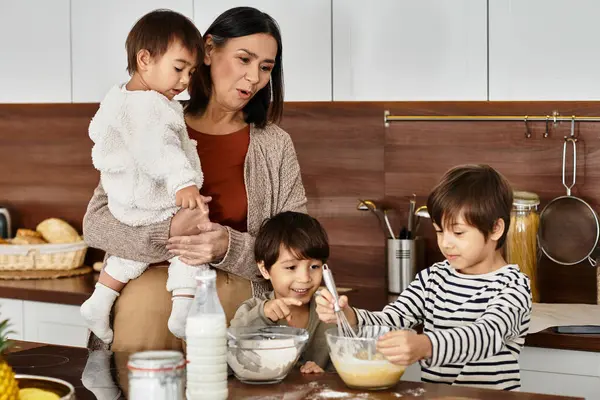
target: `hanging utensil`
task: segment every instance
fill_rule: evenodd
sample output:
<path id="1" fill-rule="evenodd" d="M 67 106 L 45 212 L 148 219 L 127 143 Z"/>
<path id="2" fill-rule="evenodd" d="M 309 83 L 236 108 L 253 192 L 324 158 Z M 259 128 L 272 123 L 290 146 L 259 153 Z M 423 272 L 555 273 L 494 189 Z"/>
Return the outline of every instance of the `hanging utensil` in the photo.
<path id="1" fill-rule="evenodd" d="M 571 190 L 575 186 L 577 169 L 576 161 L 577 157 L 577 139 L 574 133 L 575 120 L 573 119 L 571 125 L 571 135 L 565 138 L 563 145 L 562 166 L 562 183 L 566 190 L 566 195 L 553 199 L 543 210 L 540 215 L 540 223 L 538 235 L 538 240 L 542 251 L 548 258 L 556 263 L 564 265 L 572 265 L 577 264 L 587 259 L 592 266 L 596 266 L 596 261 L 591 255 L 596 249 L 600 236 L 600 227 L 597 215 L 590 205 L 583 200 L 571 194 Z M 566 160 L 567 148 L 569 144 L 573 147 L 573 172 L 571 184 L 566 184 Z"/>

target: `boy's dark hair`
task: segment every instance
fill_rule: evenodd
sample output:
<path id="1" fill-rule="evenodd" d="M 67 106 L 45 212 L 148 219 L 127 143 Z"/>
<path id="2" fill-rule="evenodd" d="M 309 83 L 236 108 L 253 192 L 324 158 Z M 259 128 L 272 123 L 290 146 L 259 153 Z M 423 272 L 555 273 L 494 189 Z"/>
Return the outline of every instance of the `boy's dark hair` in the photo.
<path id="1" fill-rule="evenodd" d="M 256 237 L 254 250 L 256 262 L 264 262 L 264 267 L 268 270 L 278 261 L 281 246 L 289 250 L 299 259 L 316 259 L 325 263 L 329 256 L 329 247 L 327 234 L 319 222 L 314 218 L 306 214 L 288 211 L 278 214 L 264 221 Z"/>
<path id="2" fill-rule="evenodd" d="M 468 224 L 477 228 L 487 240 L 497 220 L 502 219 L 505 225 L 503 234 L 498 241 L 496 248 L 502 248 L 510 225 L 510 215 L 513 199 L 513 191 L 510 184 L 505 177 L 488 165 L 465 165 L 455 167 L 446 172 L 441 180 L 429 195 L 427 202 L 427 207 L 433 222 L 442 228 L 442 221 L 446 224 L 452 225 L 462 213 L 465 220 Z"/>
<path id="3" fill-rule="evenodd" d="M 272 36 L 277 44 L 277 54 L 275 58 L 275 63 L 271 72 L 271 80 L 266 86 L 256 93 L 243 109 L 246 123 L 253 123 L 259 128 L 264 128 L 269 122 L 276 123 L 280 121 L 283 113 L 284 99 L 284 90 L 282 56 L 282 39 L 278 24 L 271 16 L 252 7 L 236 7 L 226 11 L 219 16 L 215 20 L 205 32 L 205 37 L 211 35 L 215 48 L 223 47 L 229 39 L 263 33 Z M 212 95 L 213 84 L 210 72 L 210 67 L 201 62 L 192 77 L 189 87 L 190 98 L 185 110 L 188 114 L 199 115 L 204 113 Z"/>
<path id="4" fill-rule="evenodd" d="M 183 46 L 193 54 L 200 58 L 204 56 L 204 43 L 201 34 L 192 21 L 182 14 L 166 9 L 159 9 L 146 14 L 137 21 L 129 33 L 126 40 L 126 46 L 128 64 L 127 69 L 130 75 L 137 71 L 138 67 L 137 62 L 137 53 L 144 49 L 148 50 L 152 57 L 160 57 L 166 53 L 170 44 L 175 40 L 179 40 Z"/>

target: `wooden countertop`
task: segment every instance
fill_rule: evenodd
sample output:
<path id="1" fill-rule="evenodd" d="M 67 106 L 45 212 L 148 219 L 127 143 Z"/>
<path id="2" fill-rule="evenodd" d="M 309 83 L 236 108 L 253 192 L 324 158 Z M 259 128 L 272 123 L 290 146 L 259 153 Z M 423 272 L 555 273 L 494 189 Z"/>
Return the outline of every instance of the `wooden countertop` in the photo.
<path id="1" fill-rule="evenodd" d="M 73 305 L 81 305 L 91 294 L 98 277 L 98 273 L 94 273 L 78 277 L 42 280 L 0 280 L 0 298 L 6 298 L 53 303 Z M 558 334 L 549 329 L 526 337 L 526 346 L 571 350 L 600 352 L 600 335 L 580 335 Z M 357 287 L 347 294 L 356 306 L 369 309 L 381 309 L 388 301 L 392 301 L 395 296 L 390 296 L 383 290 L 379 288 L 367 288 Z"/>
<path id="2" fill-rule="evenodd" d="M 280 384 L 266 385 L 250 385 L 242 383 L 233 377 L 229 378 L 229 398 L 238 400 L 267 398 L 272 399 L 293 399 L 358 398 L 379 399 L 416 398 L 425 400 L 462 399 L 499 400 L 565 400 L 582 398 L 543 395 L 519 392 L 507 392 L 482 389 L 463 388 L 439 384 L 429 384 L 401 381 L 394 387 L 388 390 L 373 392 L 363 392 L 348 389 L 336 373 L 305 376 L 294 370 Z M 87 349 L 60 346 L 32 344 L 25 342 L 17 342 L 17 345 L 26 350 L 10 353 L 6 358 L 17 374 L 28 374 L 50 376 L 68 381 L 75 387 L 77 400 L 97 400 L 95 396 L 81 383 L 88 356 Z M 114 384 L 127 394 L 127 372 L 125 367 L 128 353 L 115 353 L 107 365 L 116 365 L 111 370 Z M 106 382 L 102 381 L 102 387 L 106 389 Z"/>
<path id="3" fill-rule="evenodd" d="M 0 280 L 0 298 L 6 298 L 72 305 L 81 305 L 92 293 L 99 273 L 91 273 L 81 276 L 68 278 L 29 280 Z"/>
<path id="4" fill-rule="evenodd" d="M 525 346 L 559 349 L 596 352 L 600 352 L 600 335 L 594 334 L 563 334 L 555 333 L 551 328 L 537 333 L 526 336 Z"/>

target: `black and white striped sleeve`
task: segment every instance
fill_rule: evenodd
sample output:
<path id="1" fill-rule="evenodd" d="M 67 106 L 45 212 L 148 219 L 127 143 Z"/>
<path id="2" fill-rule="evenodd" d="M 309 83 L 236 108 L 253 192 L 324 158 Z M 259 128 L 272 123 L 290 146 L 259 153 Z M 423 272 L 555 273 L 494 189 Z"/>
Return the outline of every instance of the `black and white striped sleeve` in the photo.
<path id="1" fill-rule="evenodd" d="M 522 278 L 512 282 L 503 289 L 488 304 L 483 314 L 474 322 L 467 325 L 449 329 L 426 332 L 432 344 L 432 358 L 424 361 L 427 368 L 449 364 L 462 364 L 485 359 L 497 354 L 506 346 L 506 342 L 526 335 L 529 327 L 532 304 L 531 293 L 528 278 Z"/>
<path id="2" fill-rule="evenodd" d="M 356 314 L 359 326 L 368 325 L 378 325 L 409 328 L 423 322 L 425 306 L 425 289 L 427 280 L 429 276 L 429 270 L 427 269 L 420 272 L 407 288 L 401 293 L 396 301 L 385 306 L 382 311 L 376 312 L 354 308 Z"/>

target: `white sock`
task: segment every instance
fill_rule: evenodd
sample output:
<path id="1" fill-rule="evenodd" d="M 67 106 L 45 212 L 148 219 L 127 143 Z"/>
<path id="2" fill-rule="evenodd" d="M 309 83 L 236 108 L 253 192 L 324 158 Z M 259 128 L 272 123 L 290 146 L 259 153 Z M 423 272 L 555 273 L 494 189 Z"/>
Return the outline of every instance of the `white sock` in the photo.
<path id="1" fill-rule="evenodd" d="M 100 339 L 106 343 L 111 343 L 113 339 L 113 332 L 110 326 L 109 320 L 112 307 L 119 293 L 98 282 L 91 297 L 82 304 L 80 311 L 89 329 Z"/>
<path id="2" fill-rule="evenodd" d="M 81 380 L 84 386 L 95 395 L 97 399 L 108 400 L 116 400 L 121 398 L 121 391 L 115 383 L 111 375 L 110 366 L 110 359 L 113 352 L 102 350 L 90 352 L 87 360 Z"/>
<path id="3" fill-rule="evenodd" d="M 193 301 L 193 297 L 184 297 L 181 295 L 190 295 L 189 291 L 186 289 L 178 289 L 173 291 L 172 304 L 172 308 L 168 323 L 168 328 L 177 338 L 185 338 L 185 330 L 187 317 Z"/>

